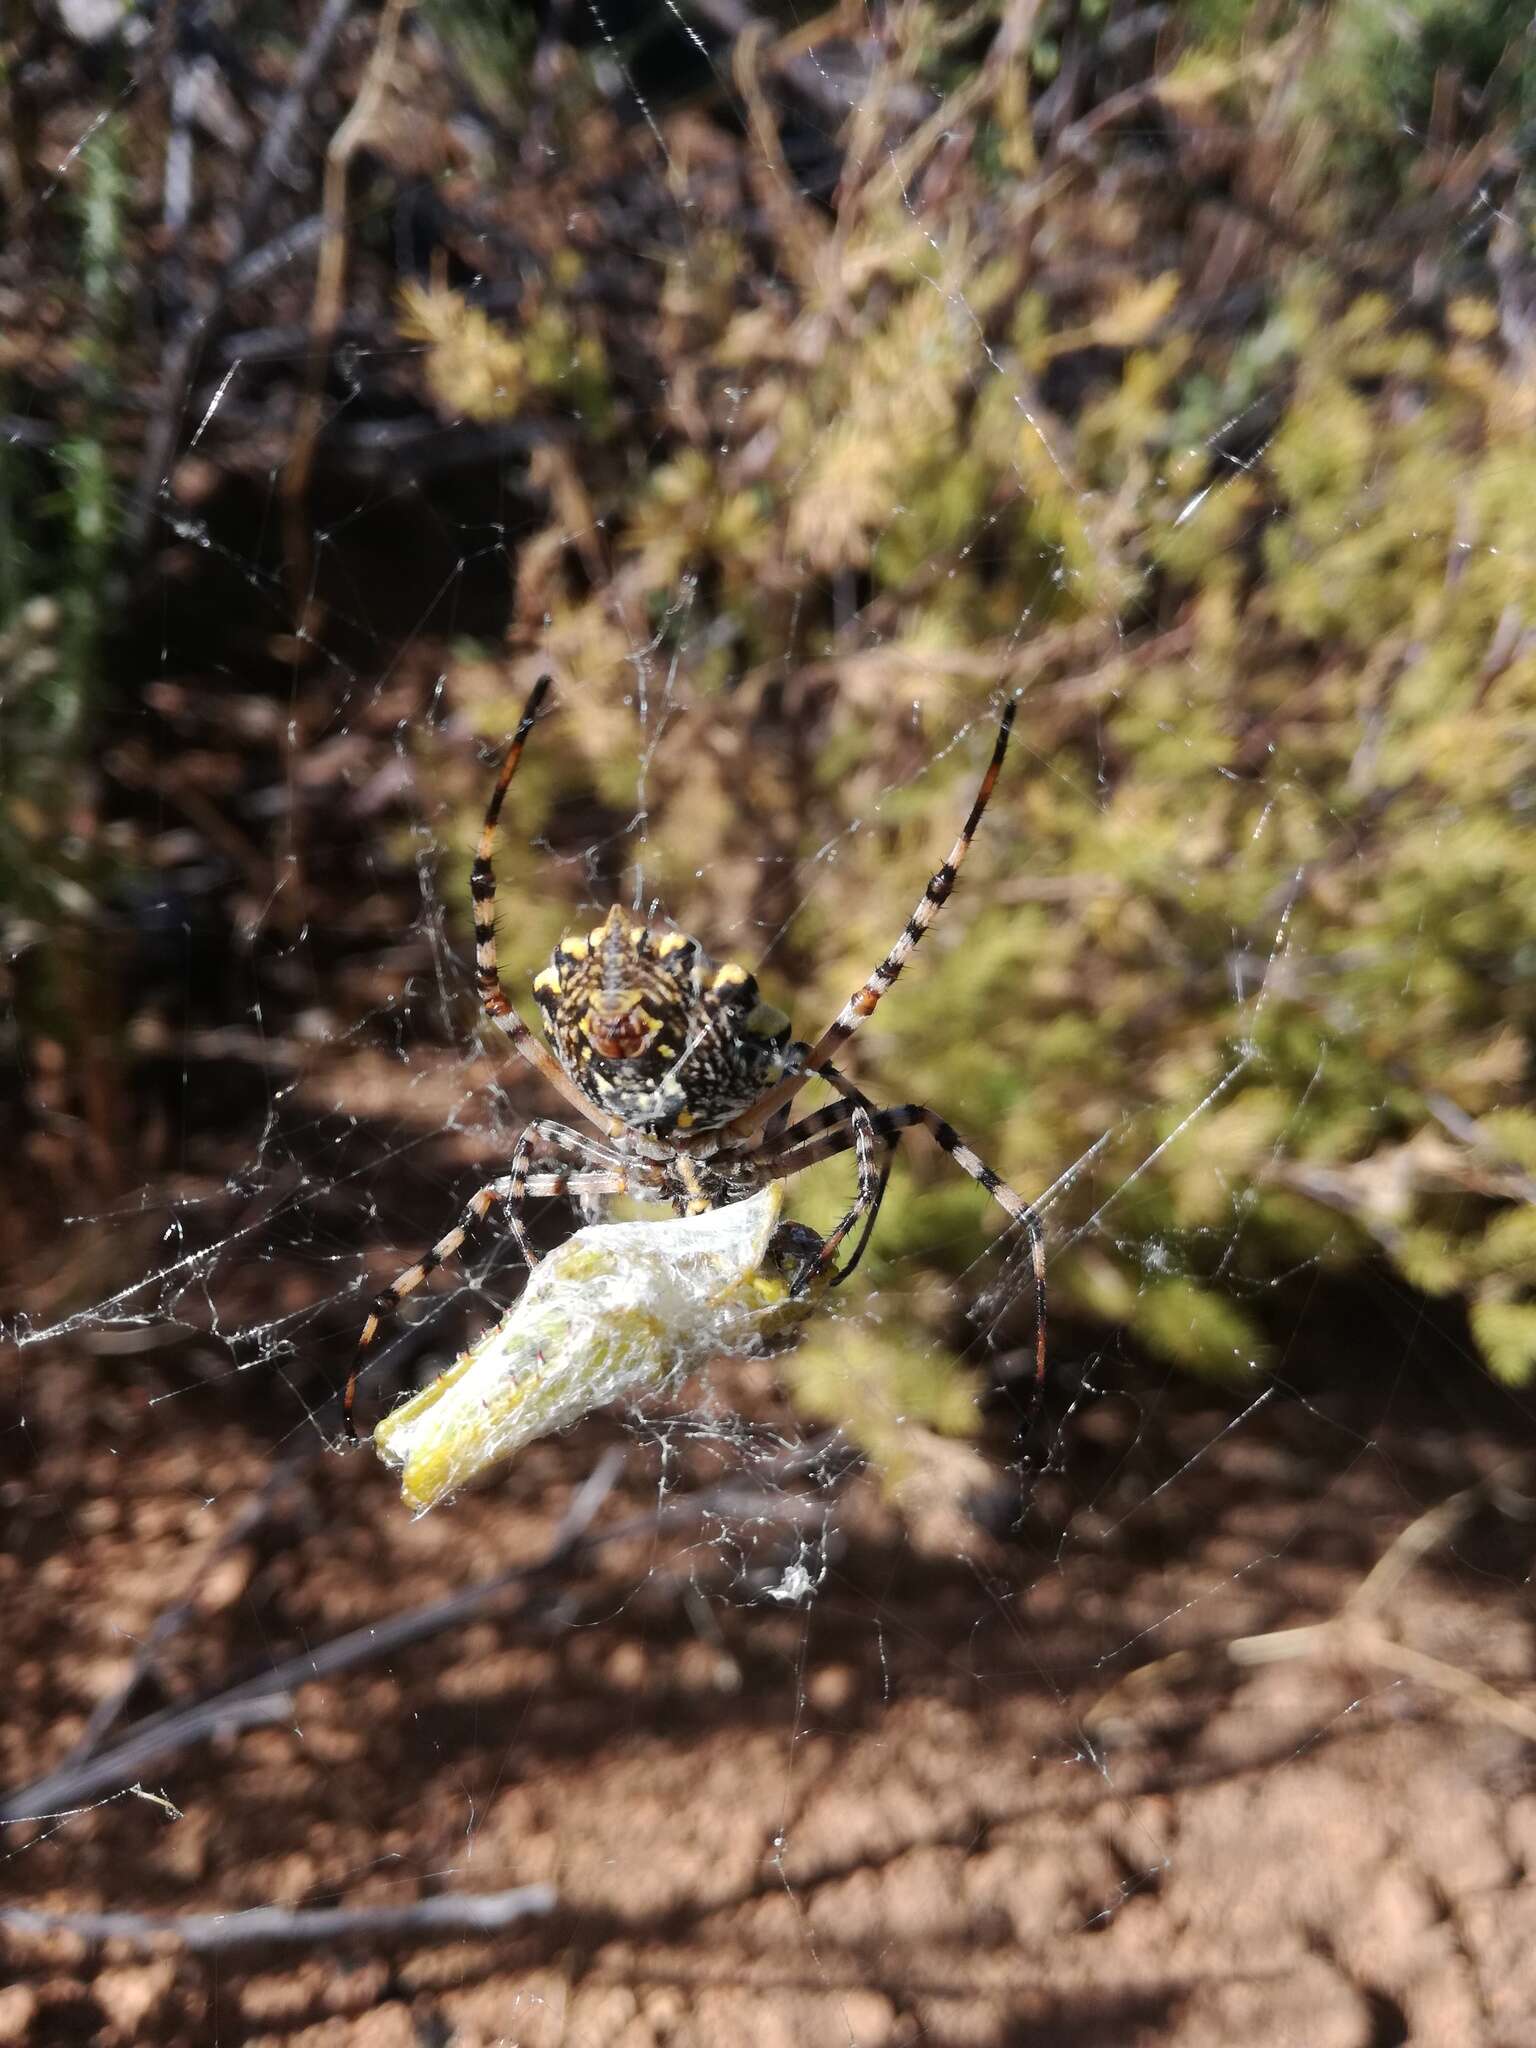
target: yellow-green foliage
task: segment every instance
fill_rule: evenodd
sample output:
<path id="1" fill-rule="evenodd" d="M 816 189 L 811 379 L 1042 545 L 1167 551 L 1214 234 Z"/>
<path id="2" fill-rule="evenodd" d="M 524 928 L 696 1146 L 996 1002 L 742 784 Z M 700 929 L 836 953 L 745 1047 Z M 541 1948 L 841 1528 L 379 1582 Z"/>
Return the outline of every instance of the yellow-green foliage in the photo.
<path id="1" fill-rule="evenodd" d="M 1003 694 L 1022 693 L 1015 752 L 953 904 L 857 1045 L 856 1072 L 882 1098 L 931 1101 L 1030 1195 L 1093 1156 L 1050 1211 L 1057 1308 L 1126 1326 L 1156 1355 L 1212 1372 L 1245 1372 L 1264 1359 L 1268 1284 L 1300 1263 L 1387 1255 L 1415 1285 L 1464 1298 L 1488 1363 L 1513 1379 L 1536 1366 L 1536 1115 L 1525 1104 L 1536 948 L 1536 639 L 1529 626 L 1536 547 L 1536 397 L 1501 356 L 1491 285 L 1471 280 L 1436 323 L 1413 316 L 1407 273 L 1380 291 L 1306 246 L 1307 207 L 1331 219 L 1326 153 L 1298 151 L 1288 235 L 1250 246 L 1249 317 L 1203 323 L 1193 299 L 1210 250 L 1141 234 L 1149 188 L 1026 177 L 1027 148 L 985 129 L 1028 85 L 1012 72 L 969 94 L 975 146 L 924 194 L 922 150 L 900 164 L 873 145 L 825 217 L 780 189 L 767 248 L 724 221 L 672 247 L 649 342 L 679 403 L 659 411 L 645 467 L 582 466 L 612 552 L 597 584 L 562 513 L 523 552 L 519 606 L 574 715 L 545 735 L 548 779 L 521 792 L 525 830 L 538 826 L 556 787 L 634 807 L 637 676 L 670 677 L 671 721 L 647 767 L 644 877 L 681 923 L 757 962 L 770 992 L 814 1030 L 890 943 L 962 813 Z M 912 1138 L 867 1265 L 931 1332 L 950 1312 L 999 1213 Z M 1168 118 L 1252 124 L 1273 111 L 1286 63 L 1239 42 L 1169 73 Z M 806 1212 L 829 1221 L 852 1180 L 849 1163 L 824 1170 Z M 544 873 L 535 915 L 541 941 L 566 909 L 559 874 Z M 1237 460 L 1212 444 L 1250 411 L 1263 422 Z M 1075 396 L 1054 410 L 1043 395 L 1064 364 L 1083 368 Z M 905 9 L 910 48 L 937 17 Z M 810 1405 L 837 1406 L 813 1372 Z"/>
<path id="2" fill-rule="evenodd" d="M 401 292 L 399 328 L 405 339 L 423 344 L 423 376 L 434 404 L 446 417 L 484 423 L 518 418 L 537 397 L 558 396 L 580 406 L 588 433 L 598 432 L 606 402 L 603 351 L 596 338 L 581 331 L 557 303 L 531 306 L 514 335 L 450 287 L 409 284 Z"/>
<path id="3" fill-rule="evenodd" d="M 932 1344 L 897 1315 L 875 1315 L 855 1322 L 848 1317 L 813 1324 L 802 1346 L 790 1355 L 784 1367 L 797 1407 L 808 1417 L 845 1427 L 893 1481 L 900 1483 L 914 1431 L 961 1438 L 975 1433 L 978 1419 L 976 1376 L 936 1365 Z"/>

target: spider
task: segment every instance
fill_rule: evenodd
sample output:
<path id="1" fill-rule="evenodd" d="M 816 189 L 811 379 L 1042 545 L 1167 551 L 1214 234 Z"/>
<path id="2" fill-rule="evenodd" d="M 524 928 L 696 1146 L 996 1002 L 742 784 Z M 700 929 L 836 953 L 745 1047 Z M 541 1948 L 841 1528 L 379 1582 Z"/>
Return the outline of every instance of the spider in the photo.
<path id="1" fill-rule="evenodd" d="M 361 1334 L 342 1403 L 347 1433 L 355 1443 L 354 1404 L 359 1374 L 385 1314 L 459 1250 L 470 1228 L 501 1203 L 519 1254 L 530 1268 L 536 1262 L 522 1223 L 525 1200 L 559 1195 L 587 1202 L 623 1194 L 666 1200 L 681 1214 L 700 1214 L 852 1149 L 858 1185 L 852 1205 L 827 1237 L 798 1232 L 792 1290 L 847 1281 L 869 1243 L 902 1131 L 919 1126 L 1026 1231 L 1034 1267 L 1036 1387 L 1045 1372 L 1046 1292 L 1043 1239 L 1037 1215 L 933 1109 L 919 1103 L 877 1108 L 832 1062 L 890 989 L 949 895 L 998 779 L 1014 718 L 1014 702 L 1003 713 L 991 757 L 959 837 L 929 883 L 893 947 L 814 1043 L 792 1042 L 790 1018 L 761 999 L 754 975 L 735 963 L 716 964 L 690 935 L 634 923 L 617 905 L 595 929 L 562 938 L 532 984 L 550 1047 L 530 1032 L 503 990 L 498 969 L 493 849 L 505 797 L 549 688 L 548 676 L 537 681 L 499 766 L 471 871 L 477 988 L 483 1010 L 519 1053 L 599 1134 L 543 1118 L 528 1123 L 513 1149 L 508 1171 L 474 1193 L 456 1225 L 376 1298 Z M 793 1122 L 792 1101 L 813 1075 L 830 1084 L 839 1100 Z M 859 1241 L 841 1268 L 838 1251 L 862 1219 Z M 535 1157 L 562 1162 L 532 1173 Z"/>

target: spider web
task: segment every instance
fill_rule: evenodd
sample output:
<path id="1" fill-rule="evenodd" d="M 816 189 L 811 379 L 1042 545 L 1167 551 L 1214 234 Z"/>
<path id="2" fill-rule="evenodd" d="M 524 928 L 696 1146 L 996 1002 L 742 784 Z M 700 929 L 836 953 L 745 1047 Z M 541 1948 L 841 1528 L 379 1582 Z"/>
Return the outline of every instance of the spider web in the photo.
<path id="1" fill-rule="evenodd" d="M 325 336 L 330 369 L 313 379 L 306 321 L 325 223 L 307 211 L 379 25 L 339 45 L 347 91 L 283 170 L 308 196 L 234 279 L 179 399 L 145 507 L 155 594 L 119 592 L 127 674 L 102 764 L 141 868 L 125 896 L 138 977 L 121 1099 L 135 1134 L 93 1174 L 22 1283 L 6 1426 L 9 1588 L 21 1617 L 2 1859 L 13 1892 L 17 2012 L 39 2042 L 81 2014 L 115 2039 L 370 2039 L 386 2009 L 421 2039 L 598 2042 L 1255 2039 L 1299 2011 L 1321 2038 L 1404 2039 L 1439 1993 L 1377 1958 L 1358 1914 L 1337 1942 L 1328 1820 L 1364 1825 L 1379 1779 L 1434 1768 L 1442 1797 L 1527 1804 L 1523 1507 L 1527 1402 L 1485 1380 L 1460 1321 L 1379 1263 L 1341 1279 L 1360 1217 L 1319 1162 L 1308 1123 L 1365 1021 L 1341 1010 L 1277 1115 L 1276 1014 L 1320 972 L 1311 879 L 1366 874 L 1359 821 L 1297 757 L 1238 766 L 1208 744 L 1222 675 L 1187 625 L 1129 586 L 1069 385 L 1107 354 L 1151 344 L 1167 302 L 1110 295 L 1047 377 L 982 269 L 956 263 L 940 115 L 981 143 L 896 29 L 770 48 L 729 8 L 668 8 L 689 89 L 650 76 L 636 21 L 590 5 L 541 51 L 550 95 L 588 93 L 607 174 L 583 246 L 619 293 L 647 264 L 702 296 L 729 200 L 754 193 L 784 273 L 762 281 L 774 299 L 812 294 L 790 267 L 815 223 L 838 220 L 841 102 L 895 195 L 866 257 L 948 369 L 955 412 L 931 429 L 954 461 L 965 418 L 1012 419 L 1013 461 L 935 537 L 929 504 L 890 502 L 871 519 L 884 471 L 813 447 L 792 482 L 813 510 L 798 543 L 813 567 L 738 628 L 767 472 L 764 394 L 791 402 L 770 345 L 734 384 L 671 395 L 694 469 L 641 436 L 659 412 L 555 375 L 505 419 L 452 416 L 450 340 L 410 331 L 391 293 L 448 288 L 416 255 L 438 219 L 389 98 L 348 189 L 345 310 Z M 559 709 L 536 733 L 499 848 L 502 971 L 530 1020 L 527 984 L 554 939 L 620 901 L 747 965 L 811 1038 L 899 930 L 948 846 L 1008 695 L 1021 696 L 1006 780 L 951 903 L 851 1049 L 848 1071 L 880 1101 L 935 1104 L 1038 1205 L 1051 1243 L 1049 1386 L 1032 1392 L 1028 1260 L 1004 1217 L 904 1138 L 890 1214 L 866 1266 L 787 1356 L 727 1361 L 636 1409 L 534 1447 L 491 1486 L 413 1521 L 368 1452 L 338 1450 L 337 1394 L 371 1294 L 455 1220 L 531 1116 L 550 1112 L 495 1037 L 475 1038 L 466 858 L 496 748 L 547 663 Z M 1070 1113 L 1052 1105 L 1093 883 L 1065 856 L 1052 801 L 1122 831 L 1120 708 L 1141 693 L 1192 843 L 1241 777 L 1262 783 L 1252 839 L 1306 847 L 1222 928 L 1225 1024 L 1087 1086 Z M 1261 387 L 1228 412 L 1208 393 L 1142 486 L 1162 504 L 1166 564 L 1183 542 L 1250 573 L 1254 481 L 1292 488 L 1273 447 L 1282 407 Z M 493 1221 L 389 1327 L 365 1382 L 377 1414 L 488 1328 L 522 1284 Z M 535 232 L 520 247 L 504 213 L 468 208 L 484 229 L 481 275 L 454 274 L 463 303 L 496 308 L 508 333 L 537 336 Z M 1405 1818 L 1361 1853 L 1416 1898 L 1504 1883 L 1468 1850 L 1437 1863 Z M 891 561 L 939 557 L 988 613 L 973 640 L 932 594 L 929 631 L 891 600 Z M 145 75 L 76 125 L 42 218 L 75 205 L 91 161 L 135 120 Z M 1316 1924 L 1261 1898 L 1232 1846 L 1302 1883 L 1294 1832 L 1318 1849 Z M 181 1954 L 134 1974 L 155 1915 L 209 1915 L 207 1976 Z M 450 22 L 408 29 L 399 61 L 433 88 L 463 73 Z M 850 1157 L 816 1168 L 789 1211 L 825 1229 L 848 1200 Z M 554 192 L 581 188 L 573 126 L 528 117 Z M 1366 467 L 1315 545 L 1368 536 L 1382 516 Z M 1232 1907 L 1228 1966 L 1189 1936 L 1187 1966 L 1163 1967 L 1175 1929 Z M 294 543 L 293 423 L 308 392 L 320 425 Z M 619 466 L 675 481 L 638 513 L 595 479 Z M 1289 1257 L 1264 1205 L 1275 1186 L 1314 1201 Z M 1150 91 L 1113 146 L 1155 152 L 1168 137 Z M 334 1910 L 404 1917 L 339 1958 Z M 1072 951 L 1009 952 L 1006 916 L 1049 925 Z M 1019 572 L 1026 512 L 1073 508 Z M 1406 1730 L 1387 1762 L 1358 1765 L 1351 1731 Z M 1062 159 L 1094 147 L 1103 100 L 1076 115 Z M 1414 1649 L 1381 1604 L 1413 1578 Z M 1169 1173 L 1200 1161 L 1201 1199 L 1170 1206 Z M 976 9 L 978 32 L 1019 33 L 1026 9 Z M 532 1218 L 546 1249 L 574 1220 L 557 1203 Z M 442 1900 L 486 1899 L 485 1918 L 430 1920 Z M 1471 246 L 1492 211 L 1486 185 L 1459 218 Z M 1101 930 L 1136 915 L 1134 895 L 1107 892 Z M 720 587 L 731 519 L 749 568 Z M 634 559 L 678 563 L 662 598 Z M 1437 1737 L 1449 1700 L 1479 1733 Z"/>

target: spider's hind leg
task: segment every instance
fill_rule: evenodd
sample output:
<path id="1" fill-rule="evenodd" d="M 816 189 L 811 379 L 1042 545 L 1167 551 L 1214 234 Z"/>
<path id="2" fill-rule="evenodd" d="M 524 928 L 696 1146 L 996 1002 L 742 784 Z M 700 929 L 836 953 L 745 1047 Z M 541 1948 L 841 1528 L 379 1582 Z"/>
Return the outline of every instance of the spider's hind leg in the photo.
<path id="1" fill-rule="evenodd" d="M 876 1166 L 877 1139 L 874 1105 L 829 1061 L 815 1070 L 843 1099 L 786 1129 L 788 1105 L 774 1115 L 766 1131 L 764 1152 L 782 1154 L 824 1132 L 841 1132 L 840 1150 L 851 1144 L 855 1152 L 858 1178 L 854 1202 L 833 1230 L 806 1258 L 792 1281 L 791 1293 L 800 1294 L 817 1279 L 830 1273 L 829 1286 L 838 1287 L 851 1275 L 864 1255 L 887 1188 L 895 1148 L 887 1140 L 883 1162 Z M 837 1252 L 861 1216 L 865 1224 L 852 1255 L 840 1269 L 835 1267 Z M 773 1174 L 771 1161 L 765 1163 L 765 1172 Z"/>
<path id="2" fill-rule="evenodd" d="M 834 1088 L 847 1108 L 855 1156 L 857 1180 L 854 1202 L 823 1242 L 812 1266 L 797 1280 L 794 1291 L 798 1292 L 819 1278 L 830 1274 L 829 1285 L 835 1287 L 846 1281 L 858 1264 L 865 1251 L 888 1184 L 895 1149 L 888 1142 L 881 1165 L 876 1164 L 877 1142 L 872 1104 L 829 1060 L 818 1065 L 816 1074 Z M 853 1254 L 841 1269 L 835 1268 L 838 1250 L 862 1216 L 865 1225 Z"/>
<path id="3" fill-rule="evenodd" d="M 1035 1361 L 1037 1390 L 1043 1393 L 1046 1373 L 1047 1321 L 1047 1293 L 1044 1233 L 1036 1207 L 1022 1198 L 966 1143 L 954 1126 L 925 1104 L 909 1104 L 877 1112 L 877 1128 L 883 1131 L 920 1126 L 926 1129 L 944 1152 L 990 1195 L 1026 1233 L 1032 1265 L 1035 1319 Z"/>
<path id="4" fill-rule="evenodd" d="M 873 1138 L 891 1148 L 902 1132 L 920 1125 L 953 1160 L 994 1199 L 1027 1234 L 1033 1273 L 1035 1318 L 1035 1358 L 1037 1387 L 1043 1389 L 1046 1365 L 1047 1302 L 1044 1234 L 1038 1213 L 980 1158 L 948 1122 L 924 1104 L 872 1108 Z M 764 1171 L 780 1179 L 857 1147 L 856 1111 L 847 1100 L 806 1118 L 789 1129 L 764 1164 Z M 868 1235 L 868 1226 L 843 1274 L 851 1271 L 863 1251 Z M 891 1158 L 889 1150 L 878 1191 L 868 1206 L 873 1207 L 882 1193 Z"/>

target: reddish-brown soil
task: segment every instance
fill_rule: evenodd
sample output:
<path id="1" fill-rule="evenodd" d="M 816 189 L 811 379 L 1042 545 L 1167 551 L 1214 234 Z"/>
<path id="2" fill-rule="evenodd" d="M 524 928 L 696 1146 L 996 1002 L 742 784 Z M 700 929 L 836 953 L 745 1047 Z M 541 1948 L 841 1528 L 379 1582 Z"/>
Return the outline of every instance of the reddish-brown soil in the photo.
<path id="1" fill-rule="evenodd" d="M 292 1691 L 268 1725 L 226 1731 L 133 1772 L 149 1798 L 100 1790 L 3 1831 L 4 1903 L 55 1912 L 379 1905 L 549 1881 L 555 1912 L 509 1933 L 190 1957 L 56 1933 L 1 1933 L 0 2041 L 336 2048 L 896 2044 L 973 2048 L 1524 2047 L 1536 2040 L 1536 1702 L 1522 1419 L 1459 1360 L 1442 1376 L 1428 1362 L 1361 1386 L 1278 1391 L 1255 1407 L 1143 1381 L 1074 1409 L 1033 1446 L 1022 1520 L 993 1503 L 993 1533 L 963 1545 L 932 1520 L 914 1536 L 860 1479 L 840 1490 L 824 1578 L 798 1607 L 767 1596 L 820 1531 L 764 1515 L 745 1527 L 632 1536 L 455 1631 Z M 240 1543 L 226 1536 L 273 1470 L 275 1430 L 247 1378 L 149 1403 L 119 1360 L 28 1355 L 23 1420 L 5 1435 L 6 1782 L 24 1786 L 67 1757 L 164 1609 L 195 1584 L 193 1606 L 106 1747 L 145 1711 L 197 1696 L 538 1553 L 580 1479 L 615 1441 L 632 1453 L 602 1521 L 655 1507 L 658 1445 L 607 1417 L 529 1454 L 501 1485 L 413 1523 L 367 1454 L 304 1462 Z M 667 1494 L 765 1466 L 744 1443 L 699 1441 L 673 1459 Z M 767 1374 L 724 1391 L 773 1414 Z M 1240 1641 L 1342 1616 L 1328 1634 Z"/>

